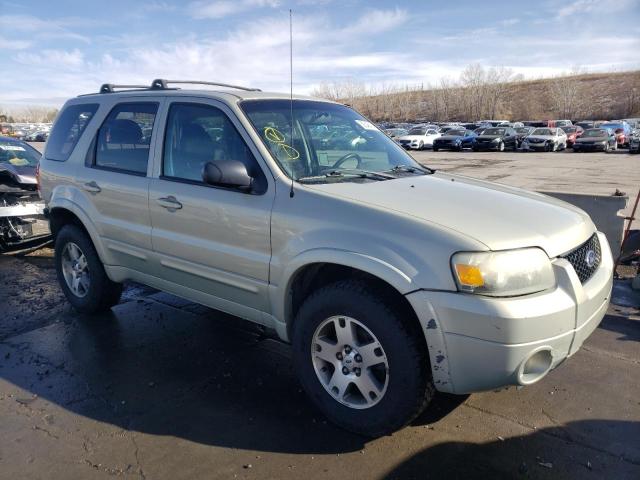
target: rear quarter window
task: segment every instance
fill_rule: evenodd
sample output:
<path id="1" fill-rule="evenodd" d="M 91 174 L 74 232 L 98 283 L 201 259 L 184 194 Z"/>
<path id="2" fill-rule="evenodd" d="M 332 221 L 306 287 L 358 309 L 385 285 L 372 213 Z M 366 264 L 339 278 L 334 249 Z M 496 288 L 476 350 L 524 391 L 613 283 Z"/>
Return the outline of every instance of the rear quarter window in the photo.
<path id="1" fill-rule="evenodd" d="M 65 161 L 68 159 L 87 126 L 89 122 L 93 117 L 99 106 L 98 104 L 78 104 L 71 105 L 64 109 L 57 119 L 48 140 L 45 153 L 45 157 L 50 160 L 61 161 Z"/>

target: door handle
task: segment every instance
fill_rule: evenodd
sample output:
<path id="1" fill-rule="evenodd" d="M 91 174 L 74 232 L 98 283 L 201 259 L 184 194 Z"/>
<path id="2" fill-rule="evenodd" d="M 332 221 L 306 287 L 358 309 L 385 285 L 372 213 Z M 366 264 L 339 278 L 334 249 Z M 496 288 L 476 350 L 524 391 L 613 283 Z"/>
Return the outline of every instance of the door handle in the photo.
<path id="1" fill-rule="evenodd" d="M 182 208 L 182 204 L 173 196 L 169 196 L 165 197 L 161 197 L 157 199 L 157 203 L 161 206 L 171 211 L 174 211 Z"/>
<path id="2" fill-rule="evenodd" d="M 99 193 L 101 192 L 101 188 L 99 186 L 95 181 L 91 181 L 84 184 L 83 187 L 85 190 L 91 193 Z"/>

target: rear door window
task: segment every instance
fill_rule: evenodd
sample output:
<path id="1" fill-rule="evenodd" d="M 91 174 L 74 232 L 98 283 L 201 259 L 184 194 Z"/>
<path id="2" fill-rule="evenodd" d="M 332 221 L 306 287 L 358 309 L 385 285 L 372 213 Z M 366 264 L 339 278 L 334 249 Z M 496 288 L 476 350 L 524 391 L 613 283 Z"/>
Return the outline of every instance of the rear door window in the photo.
<path id="1" fill-rule="evenodd" d="M 158 107 L 157 103 L 142 103 L 123 103 L 114 107 L 98 131 L 94 167 L 141 175 L 146 175 L 153 127 Z"/>
<path id="2" fill-rule="evenodd" d="M 45 157 L 50 160 L 61 161 L 66 161 L 70 156 L 86 127 L 98 108 L 99 104 L 81 104 L 77 105 L 71 105 L 64 109 L 57 119 L 48 140 L 46 148 Z"/>

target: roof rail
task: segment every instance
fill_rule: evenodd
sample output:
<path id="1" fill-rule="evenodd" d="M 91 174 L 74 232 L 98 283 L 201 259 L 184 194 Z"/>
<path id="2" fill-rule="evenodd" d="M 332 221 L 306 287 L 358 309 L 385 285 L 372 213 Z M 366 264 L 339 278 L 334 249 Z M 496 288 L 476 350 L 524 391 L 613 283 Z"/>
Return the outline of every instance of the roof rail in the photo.
<path id="1" fill-rule="evenodd" d="M 109 83 L 101 85 L 99 93 L 114 93 L 116 88 L 121 89 L 149 89 L 149 85 L 124 85 L 108 84 Z"/>
<path id="2" fill-rule="evenodd" d="M 252 88 L 228 84 L 223 83 L 203 81 L 191 80 L 176 80 L 156 79 L 152 82 L 151 89 L 167 89 L 169 84 L 185 84 L 206 85 L 223 87 L 247 91 L 262 91 L 257 88 Z"/>

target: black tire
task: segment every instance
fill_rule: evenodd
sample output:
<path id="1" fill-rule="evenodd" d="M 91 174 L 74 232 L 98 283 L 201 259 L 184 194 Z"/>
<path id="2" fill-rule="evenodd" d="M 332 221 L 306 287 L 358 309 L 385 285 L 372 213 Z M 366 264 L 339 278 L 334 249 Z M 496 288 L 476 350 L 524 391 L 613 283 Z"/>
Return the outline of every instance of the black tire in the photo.
<path id="1" fill-rule="evenodd" d="M 326 286 L 313 293 L 306 299 L 298 312 L 293 327 L 292 338 L 294 363 L 300 383 L 314 404 L 334 423 L 347 430 L 370 437 L 376 437 L 388 434 L 405 426 L 421 413 L 433 397 L 435 389 L 433 384 L 427 348 L 419 325 L 414 325 L 382 295 L 376 293 L 367 283 L 356 280 L 345 280 Z M 314 334 L 319 325 L 327 318 L 341 315 L 351 317 L 363 323 L 377 338 L 385 352 L 389 367 L 387 391 L 377 404 L 365 409 L 355 409 L 340 403 L 327 392 L 316 375 L 311 356 L 311 347 Z"/>
<path id="2" fill-rule="evenodd" d="M 472 148 L 473 153 L 474 152 L 478 152 L 479 150 L 479 148 L 474 146 Z"/>
<path id="3" fill-rule="evenodd" d="M 433 147 L 433 151 L 436 152 L 439 150 L 438 147 Z"/>
<path id="4" fill-rule="evenodd" d="M 504 152 L 505 149 L 505 145 L 503 141 L 500 141 L 498 145 L 498 151 L 503 152 Z"/>
<path id="5" fill-rule="evenodd" d="M 119 302 L 123 287 L 122 284 L 113 282 L 107 277 L 102 263 L 89 236 L 80 228 L 75 225 L 66 225 L 59 232 L 55 241 L 55 265 L 59 283 L 67 299 L 75 309 L 82 313 L 94 313 L 108 310 Z M 81 297 L 75 294 L 69 287 L 63 273 L 62 262 L 62 256 L 65 246 L 69 243 L 75 243 L 85 256 L 88 266 L 89 286 L 85 295 Z"/>

